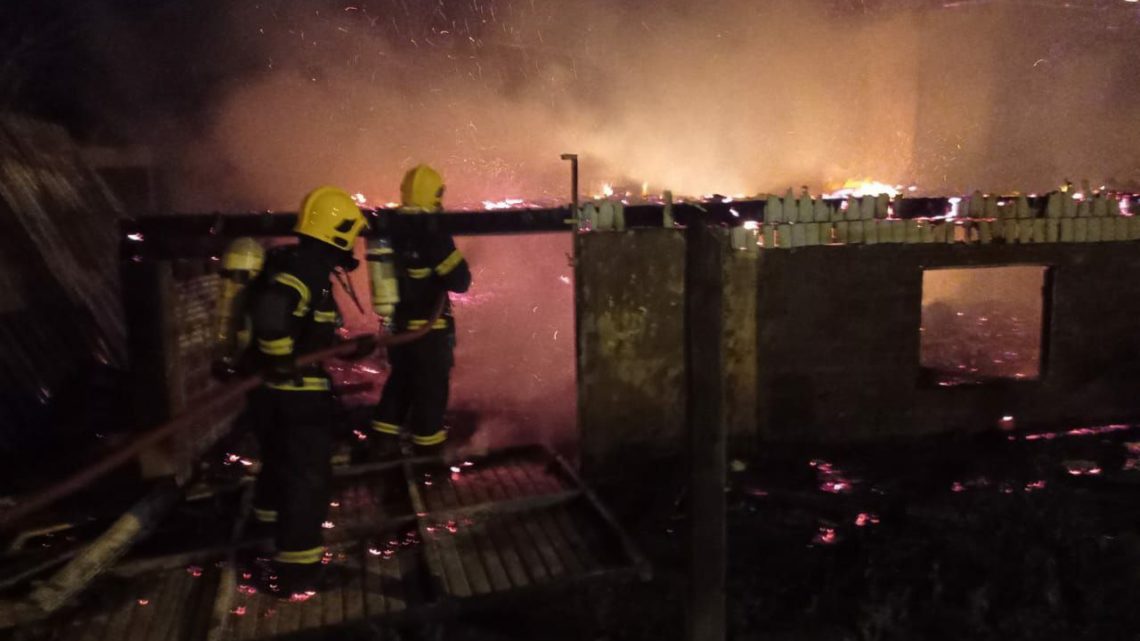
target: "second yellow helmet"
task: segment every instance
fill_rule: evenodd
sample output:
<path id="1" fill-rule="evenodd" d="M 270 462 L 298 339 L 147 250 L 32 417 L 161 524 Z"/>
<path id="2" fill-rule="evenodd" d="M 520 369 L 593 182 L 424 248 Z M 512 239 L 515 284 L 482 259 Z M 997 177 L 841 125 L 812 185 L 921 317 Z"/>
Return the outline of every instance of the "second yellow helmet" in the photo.
<path id="1" fill-rule="evenodd" d="M 337 188 L 326 186 L 315 189 L 304 198 L 294 231 L 327 243 L 346 251 L 351 249 L 359 233 L 366 225 L 366 221 L 355 200 L 347 193 Z"/>
<path id="2" fill-rule="evenodd" d="M 406 173 L 401 184 L 401 208 L 408 211 L 432 213 L 442 210 L 442 199 L 445 188 L 442 177 L 437 171 L 427 165 L 422 164 L 413 168 Z"/>

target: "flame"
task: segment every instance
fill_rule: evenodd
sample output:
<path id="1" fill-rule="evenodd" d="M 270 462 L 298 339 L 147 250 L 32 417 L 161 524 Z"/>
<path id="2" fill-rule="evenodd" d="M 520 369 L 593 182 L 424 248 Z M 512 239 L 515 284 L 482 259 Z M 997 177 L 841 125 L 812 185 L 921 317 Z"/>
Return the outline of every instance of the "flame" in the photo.
<path id="1" fill-rule="evenodd" d="M 869 179 L 860 180 L 854 179 L 848 179 L 841 187 L 825 195 L 826 198 L 845 198 L 851 196 L 857 197 L 870 196 L 877 196 L 883 194 L 893 197 L 898 196 L 902 188 L 901 186 L 893 186 L 880 182 Z"/>

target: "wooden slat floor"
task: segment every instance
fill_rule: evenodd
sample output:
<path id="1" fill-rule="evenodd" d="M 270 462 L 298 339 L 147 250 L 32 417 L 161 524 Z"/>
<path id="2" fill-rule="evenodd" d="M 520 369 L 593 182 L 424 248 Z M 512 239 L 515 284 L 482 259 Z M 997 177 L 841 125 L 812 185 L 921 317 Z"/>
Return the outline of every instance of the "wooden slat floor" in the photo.
<path id="1" fill-rule="evenodd" d="M 633 577 L 641 563 L 600 507 L 564 467 L 541 449 L 522 449 L 452 466 L 422 462 L 376 473 L 340 477 L 330 506 L 328 562 L 332 584 L 305 600 L 283 601 L 256 589 L 257 561 L 239 561 L 233 574 L 222 576 L 222 558 L 204 560 L 197 565 L 145 572 L 129 578 L 101 580 L 70 621 L 56 623 L 49 638 L 62 640 L 197 641 L 236 641 L 282 638 L 384 638 L 387 626 L 451 616 L 469 607 L 486 607 L 546 588 L 556 589 L 589 581 Z M 236 585 L 228 585 L 224 576 L 236 576 Z M 221 618 L 210 620 L 216 609 Z"/>

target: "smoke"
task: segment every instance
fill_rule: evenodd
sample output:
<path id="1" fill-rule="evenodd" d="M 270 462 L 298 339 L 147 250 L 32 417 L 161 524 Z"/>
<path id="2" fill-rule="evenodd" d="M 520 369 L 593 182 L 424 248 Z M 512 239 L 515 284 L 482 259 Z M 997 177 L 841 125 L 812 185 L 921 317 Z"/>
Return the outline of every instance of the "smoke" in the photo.
<path id="1" fill-rule="evenodd" d="M 908 7 L 901 3 L 861 12 L 818 0 L 712 0 L 708 2 L 557 2 L 553 0 L 420 3 L 376 0 L 353 3 L 307 2 L 226 3 L 205 45 L 191 51 L 207 77 L 218 78 L 203 111 L 207 119 L 192 137 L 152 141 L 167 152 L 177 209 L 291 208 L 309 185 L 337 183 L 381 203 L 395 198 L 400 174 L 411 163 L 429 161 L 445 172 L 452 206 L 511 196 L 566 201 L 569 187 L 561 152 L 582 154 L 585 191 L 597 191 L 604 182 L 681 193 L 755 194 L 803 184 L 819 189 L 853 178 L 869 177 L 941 194 L 975 189 L 1044 191 L 1068 177 L 1102 181 L 1133 176 L 1140 153 L 1129 142 L 1138 115 L 1134 57 L 1128 45 L 1137 13 L 1116 3 L 1096 12 L 1017 2 Z M 171 134 L 171 122 L 153 130 L 161 137 Z M 218 53 L 233 42 L 234 58 Z"/>
<path id="2" fill-rule="evenodd" d="M 1137 7 L 1116 0 L 964 2 L 865 0 L 267 0 L 239 2 L 170 3 L 117 51 L 132 132 L 161 156 L 174 209 L 185 211 L 291 209 L 315 185 L 334 184 L 366 195 L 372 205 L 396 200 L 401 174 L 414 163 L 430 162 L 447 177 L 449 208 L 510 197 L 567 202 L 568 170 L 559 153 L 580 154 L 584 192 L 597 193 L 605 182 L 625 189 L 684 194 L 756 194 L 807 185 L 817 191 L 855 177 L 916 186 L 925 194 L 1051 189 L 1067 177 L 1123 185 L 1137 175 L 1140 68 L 1136 63 Z M 459 302 L 460 348 L 456 405 L 482 411 L 501 400 L 518 418 L 510 430 L 524 429 L 555 406 L 567 424 L 573 415 L 573 324 L 563 240 L 472 239 L 463 243 L 477 272 L 472 296 Z M 172 41 L 159 19 L 187 28 L 191 36 Z"/>

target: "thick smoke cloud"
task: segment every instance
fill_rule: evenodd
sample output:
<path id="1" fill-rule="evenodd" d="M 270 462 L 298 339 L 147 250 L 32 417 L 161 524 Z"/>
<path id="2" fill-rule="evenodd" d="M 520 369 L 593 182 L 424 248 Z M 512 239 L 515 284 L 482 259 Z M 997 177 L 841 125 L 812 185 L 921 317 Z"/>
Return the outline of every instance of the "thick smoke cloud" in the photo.
<path id="1" fill-rule="evenodd" d="M 341 183 L 379 202 L 393 199 L 401 170 L 415 161 L 431 161 L 448 175 L 452 205 L 513 196 L 565 201 L 569 185 L 560 152 L 582 153 L 585 190 L 596 191 L 603 182 L 683 193 L 757 193 L 806 184 L 817 190 L 854 177 L 917 185 L 925 192 L 1049 189 L 1066 177 L 1124 181 L 1135 173 L 1139 154 L 1130 141 L 1137 117 L 1135 54 L 1129 48 L 1137 14 L 1123 2 L 1073 8 L 1039 2 L 889 4 L 872 11 L 816 0 L 712 0 L 708 2 L 557 2 L 553 0 L 426 3 L 393 0 L 365 2 L 270 2 L 228 4 L 201 64 L 225 68 L 227 43 L 234 43 L 237 70 L 208 106 L 207 124 L 193 140 L 170 146 L 177 204 L 181 209 L 291 208 L 305 185 Z"/>

